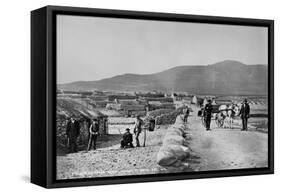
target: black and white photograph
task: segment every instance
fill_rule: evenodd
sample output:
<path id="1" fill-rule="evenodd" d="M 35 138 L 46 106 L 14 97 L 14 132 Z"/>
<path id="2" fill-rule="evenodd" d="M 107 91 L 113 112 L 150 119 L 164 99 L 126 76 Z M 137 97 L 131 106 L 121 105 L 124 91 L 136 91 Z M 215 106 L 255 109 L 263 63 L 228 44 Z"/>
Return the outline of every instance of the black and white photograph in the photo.
<path id="1" fill-rule="evenodd" d="M 269 32 L 267 27 L 241 25 L 171 21 L 70 15 L 57 14 L 56 20 L 56 180 L 64 180 L 109 177 L 201 172 L 227 170 L 269 168 L 269 145 L 268 141 L 269 121 L 269 72 L 268 68 L 269 62 Z"/>

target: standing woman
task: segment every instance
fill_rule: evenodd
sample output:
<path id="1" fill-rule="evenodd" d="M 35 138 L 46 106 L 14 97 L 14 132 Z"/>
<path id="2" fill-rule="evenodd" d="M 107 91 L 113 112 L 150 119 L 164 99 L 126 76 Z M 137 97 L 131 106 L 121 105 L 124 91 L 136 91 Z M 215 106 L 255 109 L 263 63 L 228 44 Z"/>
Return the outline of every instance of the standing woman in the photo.
<path id="1" fill-rule="evenodd" d="M 89 136 L 90 134 L 88 145 L 88 150 L 87 148 L 88 152 L 91 148 L 93 143 L 94 149 L 95 151 L 96 149 L 96 145 L 97 139 L 99 132 L 99 126 L 97 118 L 96 120 L 95 118 L 92 122 L 92 123 L 89 128 Z"/>

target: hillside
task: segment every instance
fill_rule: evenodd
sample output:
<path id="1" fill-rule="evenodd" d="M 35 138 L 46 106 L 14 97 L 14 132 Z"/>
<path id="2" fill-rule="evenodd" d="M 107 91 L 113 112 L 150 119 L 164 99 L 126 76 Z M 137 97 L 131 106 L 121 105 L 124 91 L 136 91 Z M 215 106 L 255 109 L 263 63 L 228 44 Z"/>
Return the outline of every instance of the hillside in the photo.
<path id="1" fill-rule="evenodd" d="M 58 86 L 59 89 L 70 90 L 92 90 L 94 89 L 120 91 L 150 91 L 157 90 L 166 92 L 175 91 L 185 91 L 198 94 L 267 94 L 267 65 L 246 65 L 237 61 L 226 60 L 215 64 L 204 66 L 178 66 L 158 73 L 142 75 L 134 74 L 125 74 L 97 81 L 82 81 L 59 85 Z"/>

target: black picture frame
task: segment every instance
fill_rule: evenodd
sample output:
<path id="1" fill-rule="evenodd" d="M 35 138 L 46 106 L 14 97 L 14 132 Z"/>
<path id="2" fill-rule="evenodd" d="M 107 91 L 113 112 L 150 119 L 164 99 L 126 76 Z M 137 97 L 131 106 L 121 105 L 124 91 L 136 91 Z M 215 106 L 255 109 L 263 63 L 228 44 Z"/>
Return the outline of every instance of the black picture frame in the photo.
<path id="1" fill-rule="evenodd" d="M 31 12 L 31 182 L 38 185 L 48 188 L 113 184 L 160 181 L 221 177 L 249 175 L 270 174 L 274 174 L 274 20 L 269 20 L 223 17 L 191 15 L 164 13 L 159 13 L 132 11 L 69 7 L 55 6 L 47 6 Z M 83 16 L 110 17 L 116 18 L 139 19 L 165 21 L 174 21 L 204 23 L 219 24 L 225 24 L 251 26 L 259 26 L 268 27 L 268 85 L 268 97 L 269 101 L 268 106 L 269 113 L 268 150 L 268 168 L 211 171 L 205 172 L 191 172 L 167 174 L 129 176 L 63 180 L 56 180 L 56 167 L 55 146 L 56 134 L 54 130 L 56 127 L 56 42 L 56 14 Z"/>

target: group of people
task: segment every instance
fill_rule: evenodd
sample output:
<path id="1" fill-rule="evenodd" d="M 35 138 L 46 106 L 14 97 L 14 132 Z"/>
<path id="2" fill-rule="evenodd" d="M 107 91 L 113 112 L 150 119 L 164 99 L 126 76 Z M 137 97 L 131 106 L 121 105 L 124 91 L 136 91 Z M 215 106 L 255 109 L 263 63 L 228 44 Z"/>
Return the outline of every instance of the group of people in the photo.
<path id="1" fill-rule="evenodd" d="M 68 148 L 70 153 L 74 153 L 77 152 L 77 140 L 80 134 L 80 123 L 73 115 L 68 121 L 66 125 L 66 130 L 67 142 Z M 89 151 L 93 148 L 95 150 L 96 150 L 97 140 L 100 133 L 99 130 L 99 124 L 98 119 L 92 119 L 88 124 L 88 132 L 89 136 L 88 140 L 87 151 Z M 133 136 L 130 132 L 130 128 L 127 128 L 125 133 L 123 135 L 121 142 L 121 148 L 135 147 L 133 145 Z M 142 131 L 143 125 L 144 123 L 140 117 L 141 116 L 137 116 L 136 123 L 135 122 L 134 132 L 136 143 L 136 147 L 140 147 L 139 137 Z"/>
<path id="2" fill-rule="evenodd" d="M 66 133 L 68 144 L 67 142 L 69 151 L 71 153 L 77 152 L 77 140 L 80 134 L 80 124 L 79 120 L 76 120 L 73 115 L 68 121 L 66 127 Z M 87 149 L 88 151 L 93 147 L 95 151 L 96 147 L 97 138 L 99 134 L 99 127 L 98 120 L 96 119 L 91 120 L 88 125 L 89 132 L 89 136 Z"/>
<path id="3" fill-rule="evenodd" d="M 242 122 L 242 131 L 247 131 L 248 129 L 247 124 L 248 126 L 248 120 L 250 116 L 250 107 L 247 101 L 247 99 L 244 99 L 244 102 L 243 100 L 241 108 L 238 115 L 239 117 L 240 115 Z M 213 108 L 212 101 L 209 99 L 207 104 L 205 105 L 203 113 L 204 118 L 205 122 L 206 130 L 208 131 L 210 130 L 211 120 Z"/>
<path id="4" fill-rule="evenodd" d="M 133 134 L 131 133 L 129 128 L 127 128 L 125 134 L 124 132 L 123 137 L 120 144 L 121 144 L 120 147 L 123 148 L 133 148 Z M 141 134 L 144 122 L 143 121 L 140 117 L 141 116 L 137 116 L 137 118 L 134 129 L 134 133 L 136 142 L 136 147 L 140 147 L 139 136 Z"/>

